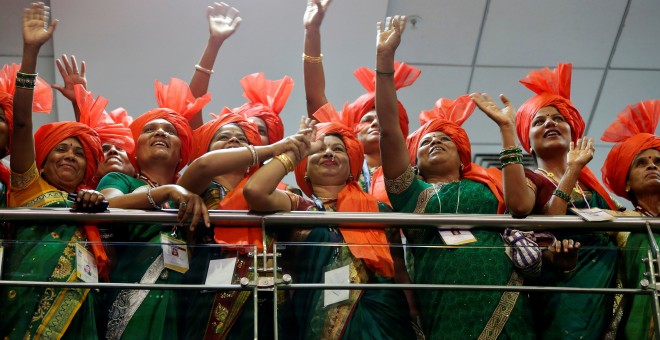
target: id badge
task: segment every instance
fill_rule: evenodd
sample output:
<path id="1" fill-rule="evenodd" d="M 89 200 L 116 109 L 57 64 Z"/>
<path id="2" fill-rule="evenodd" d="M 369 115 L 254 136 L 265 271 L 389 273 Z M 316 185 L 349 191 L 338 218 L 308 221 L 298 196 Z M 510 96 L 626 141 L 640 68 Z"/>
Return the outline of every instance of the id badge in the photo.
<path id="1" fill-rule="evenodd" d="M 164 263 L 165 267 L 169 269 L 174 270 L 183 274 L 187 272 L 189 268 L 189 263 L 187 246 L 185 242 L 171 237 L 165 234 L 161 234 L 161 239 Z"/>
<path id="2" fill-rule="evenodd" d="M 222 285 L 229 285 L 231 284 L 237 260 L 236 256 L 231 258 L 210 260 L 208 270 L 206 276 L 205 285 L 215 284 Z"/>
<path id="3" fill-rule="evenodd" d="M 350 275 L 349 264 L 341 267 L 327 271 L 325 273 L 325 284 L 350 284 Z M 350 291 L 348 290 L 324 290 L 324 307 L 338 303 L 343 302 L 348 300 Z"/>
<path id="4" fill-rule="evenodd" d="M 4 248 L 1 244 L 0 247 L 0 279 L 2 276 L 3 263 L 4 253 Z"/>
<path id="5" fill-rule="evenodd" d="M 449 230 L 438 230 L 440 236 L 446 245 L 452 246 L 455 245 L 462 245 L 477 242 L 477 240 L 473 234 L 468 230 L 453 229 Z"/>
<path id="6" fill-rule="evenodd" d="M 586 221 L 594 222 L 597 221 L 608 221 L 613 220 L 616 218 L 599 208 L 582 209 L 574 208 L 570 208 L 575 214 L 581 217 Z"/>
<path id="7" fill-rule="evenodd" d="M 89 251 L 81 244 L 76 244 L 76 256 L 77 278 L 85 282 L 90 283 L 98 283 L 98 270 L 96 261 L 94 255 Z"/>

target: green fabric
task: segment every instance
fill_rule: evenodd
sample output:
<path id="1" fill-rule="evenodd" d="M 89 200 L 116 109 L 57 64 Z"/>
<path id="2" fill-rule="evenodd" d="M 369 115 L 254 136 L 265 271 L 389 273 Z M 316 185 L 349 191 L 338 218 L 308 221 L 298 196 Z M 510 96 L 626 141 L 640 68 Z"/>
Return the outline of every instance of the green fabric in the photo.
<path id="1" fill-rule="evenodd" d="M 505 253 L 500 232 L 472 229 L 476 242 L 454 248 L 425 247 L 421 245 L 445 246 L 436 229 L 424 228 L 406 230 L 408 242 L 413 245 L 408 247 L 414 258 L 411 275 L 414 282 L 421 284 L 507 285 L 514 268 L 510 260 Z M 503 294 L 503 292 L 468 291 L 415 290 L 426 339 L 477 339 L 491 317 Z M 470 180 L 464 180 L 446 184 L 434 191 L 431 184 L 414 178 L 411 185 L 399 194 L 389 193 L 389 197 L 395 211 L 410 213 L 415 211 L 434 214 L 439 213 L 493 214 L 497 212 L 497 201 L 487 186 Z M 520 294 L 512 311 L 498 339 L 534 339 L 534 325 L 529 301 L 525 294 Z M 428 197 L 428 203 L 417 208 L 419 197 Z"/>
<path id="2" fill-rule="evenodd" d="M 625 339 L 647 339 L 649 335 L 649 331 L 651 327 L 651 320 L 653 312 L 652 301 L 650 295 L 630 295 L 626 311 L 619 326 L 619 332 Z M 647 272 L 647 265 L 640 260 L 648 256 L 648 252 L 649 248 L 648 237 L 647 233 L 631 233 L 628 238 L 623 256 L 623 263 L 625 275 L 623 279 L 623 284 L 624 288 L 640 288 L 640 281 L 645 278 L 644 273 Z M 654 234 L 656 242 L 660 243 L 660 235 Z"/>
<path id="3" fill-rule="evenodd" d="M 0 181 L 0 208 L 5 207 L 7 207 L 7 184 Z M 1 233 L 0 235 L 1 237 Z"/>
<path id="4" fill-rule="evenodd" d="M 610 294 L 538 293 L 537 293 L 532 296 L 540 336 L 546 339 L 599 339 L 607 329 L 611 320 L 614 296 Z M 576 234 L 572 232 L 554 232 L 557 240 L 572 239 L 581 243 L 581 247 L 578 253 L 578 261 L 575 271 L 568 276 L 544 265 L 540 280 L 531 283 L 545 286 L 597 288 L 615 288 L 617 267 L 618 250 L 610 237 L 603 233 L 581 234 Z M 607 204 L 603 198 L 594 191 L 589 201 L 589 207 L 609 208 Z M 582 200 L 573 202 L 576 208 L 586 208 L 587 204 Z"/>
<path id="5" fill-rule="evenodd" d="M 171 234 L 172 226 L 160 225 L 130 225 L 132 226 L 118 228 L 115 232 L 116 242 L 123 242 L 122 246 L 115 246 L 116 258 L 116 264 L 110 275 L 111 282 L 128 283 L 139 282 L 147 269 L 162 252 L 161 243 L 161 233 Z M 151 290 L 129 322 L 121 337 L 128 339 L 137 339 L 150 338 L 159 339 L 176 338 L 179 332 L 178 328 L 179 292 L 172 290 Z M 121 173 L 113 172 L 103 177 L 99 183 L 97 190 L 112 188 L 119 190 L 125 194 L 131 193 L 138 188 L 148 185 L 146 182 Z M 183 282 L 184 275 L 173 270 L 165 269 L 163 273 L 155 283 L 177 284 Z M 104 307 L 110 308 L 120 290 L 109 291 Z M 185 228 L 178 228 L 179 235 L 185 232 Z"/>
<path id="6" fill-rule="evenodd" d="M 50 224 L 43 224 L 32 226 L 14 224 L 12 228 L 15 242 L 10 244 L 5 250 L 5 264 L 3 268 L 3 280 L 36 281 L 44 282 L 49 280 L 69 241 L 77 230 L 76 226 Z M 29 326 L 33 316 L 38 307 L 38 303 L 45 294 L 52 294 L 52 290 L 39 287 L 10 287 L 2 286 L 0 290 L 0 305 L 2 309 L 0 320 L 0 336 L 7 336 L 11 339 L 22 339 Z M 64 338 L 80 339 L 96 337 L 97 331 L 95 319 L 95 293 L 92 289 L 64 333 Z M 45 206 L 52 208 L 70 207 L 71 201 L 59 201 Z M 75 271 L 75 259 L 71 265 Z M 10 298 L 12 292 L 16 293 L 14 297 Z"/>

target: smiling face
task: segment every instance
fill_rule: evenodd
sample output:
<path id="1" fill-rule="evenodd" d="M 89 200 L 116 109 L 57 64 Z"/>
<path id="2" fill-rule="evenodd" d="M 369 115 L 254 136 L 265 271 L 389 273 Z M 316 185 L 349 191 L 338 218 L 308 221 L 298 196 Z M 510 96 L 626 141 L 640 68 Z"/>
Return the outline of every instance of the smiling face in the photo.
<path id="1" fill-rule="evenodd" d="M 625 187 L 632 193 L 634 197 L 640 197 L 647 193 L 653 193 L 660 194 L 660 151 L 653 149 L 648 149 L 641 152 L 636 156 L 631 165 L 628 174 L 628 179 Z"/>
<path id="2" fill-rule="evenodd" d="M 84 149 L 77 138 L 71 137 L 63 140 L 52 149 L 47 156 L 42 166 L 42 175 L 45 180 L 52 185 L 62 190 L 73 192 L 84 179 L 87 162 Z"/>
<path id="3" fill-rule="evenodd" d="M 357 132 L 357 137 L 360 142 L 363 146 L 365 154 L 369 154 L 373 152 L 380 152 L 380 148 L 379 144 L 380 138 L 380 131 L 377 116 L 375 109 L 374 109 L 363 116 L 360 121 L 359 129 Z"/>
<path id="4" fill-rule="evenodd" d="M 349 158 L 346 147 L 342 139 L 334 135 L 328 135 L 324 137 L 325 148 L 314 154 L 308 157 L 307 170 L 307 175 L 313 185 L 338 185 L 345 184 L 349 178 L 350 168 Z"/>
<path id="5" fill-rule="evenodd" d="M 448 135 L 440 131 L 435 131 L 426 134 L 422 137 L 418 146 L 417 157 L 417 164 L 421 175 L 427 177 L 439 173 L 446 173 L 448 169 L 452 171 L 460 171 L 461 162 L 459 153 L 455 143 Z"/>
<path id="6" fill-rule="evenodd" d="M 571 129 L 566 120 L 556 108 L 552 106 L 546 106 L 539 110 L 532 120 L 529 134 L 530 140 L 530 145 L 537 155 L 549 151 L 557 151 L 566 152 L 569 148 L 571 140 Z"/>
<path id="7" fill-rule="evenodd" d="M 243 147 L 247 146 L 249 144 L 248 140 L 243 131 L 238 125 L 231 123 L 230 124 L 226 124 L 220 127 L 210 142 L 208 151 L 218 150 L 225 149 Z"/>
<path id="8" fill-rule="evenodd" d="M 4 110 L 2 106 L 0 106 L 0 159 L 5 157 L 8 152 L 9 142 L 9 126 L 8 126 Z"/>
<path id="9" fill-rule="evenodd" d="M 266 123 L 262 118 L 256 117 L 248 117 L 247 120 L 257 125 L 261 141 L 261 145 L 269 145 L 268 127 Z"/>
<path id="10" fill-rule="evenodd" d="M 130 162 L 126 151 L 119 147 L 105 142 L 102 147 L 104 155 L 104 161 L 99 163 L 97 170 L 96 177 L 101 178 L 111 172 L 118 172 L 126 174 L 132 177 L 135 175 L 135 170 L 133 166 Z"/>
<path id="11" fill-rule="evenodd" d="M 175 165 L 180 161 L 181 141 L 174 126 L 165 119 L 156 119 L 145 124 L 139 137 L 136 144 L 137 152 L 137 161 L 140 168 L 143 168 L 149 161 L 167 161 Z"/>

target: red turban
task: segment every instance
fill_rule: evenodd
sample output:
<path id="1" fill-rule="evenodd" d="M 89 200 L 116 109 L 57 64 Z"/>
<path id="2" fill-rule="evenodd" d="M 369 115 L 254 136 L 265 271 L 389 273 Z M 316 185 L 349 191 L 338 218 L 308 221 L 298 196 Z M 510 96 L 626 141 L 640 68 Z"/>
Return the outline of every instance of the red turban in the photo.
<path id="1" fill-rule="evenodd" d="M 41 126 L 34 135 L 35 142 L 36 158 L 35 160 L 38 168 L 41 168 L 47 156 L 55 146 L 67 138 L 74 137 L 79 140 L 85 152 L 86 164 L 86 168 L 83 182 L 79 185 L 83 187 L 90 183 L 96 172 L 98 162 L 103 160 L 103 154 L 100 140 L 97 133 L 86 125 L 78 122 L 56 122 Z"/>
<path id="2" fill-rule="evenodd" d="M 375 71 L 365 67 L 360 67 L 353 72 L 355 76 L 361 84 L 368 92 L 358 98 L 354 102 L 350 104 L 351 109 L 356 112 L 351 125 L 346 125 L 350 128 L 356 127 L 364 115 L 375 108 L 375 80 L 376 76 Z M 421 70 L 417 68 L 401 62 L 395 61 L 394 64 L 395 67 L 394 80 L 396 90 L 412 85 L 421 74 Z M 407 113 L 402 104 L 398 101 L 398 109 L 400 126 L 404 136 L 407 136 L 409 131 L 408 127 L 409 121 Z"/>
<path id="3" fill-rule="evenodd" d="M 472 100 L 469 95 L 463 95 L 454 100 L 446 98 L 441 98 L 436 102 L 434 107 L 432 110 L 422 111 L 419 116 L 420 124 L 421 126 L 432 120 L 438 118 L 444 118 L 451 121 L 457 122 L 461 122 L 460 125 L 472 114 L 476 107 L 476 105 Z"/>
<path id="4" fill-rule="evenodd" d="M 269 80 L 265 78 L 264 74 L 260 72 L 251 74 L 241 79 L 241 85 L 244 90 L 243 96 L 250 101 L 239 108 L 233 110 L 234 113 L 245 116 L 245 118 L 256 117 L 263 119 L 268 128 L 268 142 L 271 144 L 281 140 L 284 135 L 284 127 L 281 119 L 279 115 L 285 105 L 288 98 L 292 91 L 294 84 L 293 79 L 288 76 L 278 80 Z"/>
<path id="5" fill-rule="evenodd" d="M 364 158 L 363 147 L 353 132 L 340 123 L 340 116 L 328 102 L 313 115 L 321 122 L 317 126 L 317 136 L 336 134 L 340 135 L 346 147 L 349 160 L 350 174 L 354 177 L 350 178 L 346 185 L 338 194 L 337 211 L 342 212 L 379 212 L 378 203 L 376 198 L 362 191 L 361 186 L 357 183 Z M 353 255 L 364 260 L 368 267 L 381 275 L 392 277 L 394 272 L 393 261 L 389 249 L 387 238 L 384 229 L 380 228 L 369 229 L 365 228 L 352 229 L 348 228 L 339 228 Z M 309 197 L 313 194 L 311 184 L 304 179 L 307 169 L 307 157 L 299 162 L 295 169 L 295 174 L 297 182 L 302 191 Z M 362 246 L 368 244 L 372 246 Z"/>
<path id="6" fill-rule="evenodd" d="M 80 122 L 94 129 L 98 134 L 102 144 L 107 143 L 117 146 L 125 150 L 129 154 L 134 153 L 135 145 L 131 131 L 126 124 L 115 123 L 114 119 L 108 114 L 103 111 L 109 101 L 100 95 L 95 101 L 93 93 L 86 91 L 82 85 L 77 84 L 74 88 L 76 96 L 77 104 L 80 110 Z"/>
<path id="7" fill-rule="evenodd" d="M 470 166 L 472 158 L 470 141 L 466 132 L 460 126 L 467 117 L 461 117 L 462 120 L 456 121 L 449 120 L 446 118 L 437 118 L 430 121 L 423 125 L 409 136 L 406 141 L 410 159 L 412 166 L 416 165 L 417 159 L 417 153 L 421 139 L 427 134 L 432 132 L 441 131 L 451 138 L 456 146 L 459 154 L 460 160 L 464 167 L 463 170 L 466 171 Z"/>
<path id="8" fill-rule="evenodd" d="M 240 127 L 251 145 L 257 146 L 261 145 L 261 141 L 257 126 L 254 124 L 248 121 L 242 116 L 232 112 L 228 108 L 224 108 L 220 115 L 212 115 L 214 119 L 206 123 L 194 131 L 194 146 L 191 161 L 196 159 L 208 152 L 211 141 L 219 129 L 225 125 L 233 123 Z"/>
<path id="9" fill-rule="evenodd" d="M 15 83 L 16 75 L 20 69 L 21 64 L 5 64 L 0 71 L 0 106 L 4 111 L 10 133 L 9 137 L 11 137 L 11 132 L 13 128 L 13 101 L 15 90 Z M 53 95 L 50 85 L 38 76 L 33 93 L 33 98 L 32 111 L 42 113 L 51 113 Z"/>
<path id="10" fill-rule="evenodd" d="M 516 128 L 519 139 L 523 148 L 529 153 L 530 149 L 529 133 L 532 121 L 537 112 L 544 107 L 551 106 L 555 107 L 568 123 L 571 128 L 571 140 L 574 142 L 583 135 L 585 128 L 585 124 L 579 112 L 570 100 L 570 93 L 572 69 L 572 64 L 559 64 L 557 68 L 551 71 L 547 68 L 532 71 L 523 79 L 519 81 L 537 95 L 529 99 L 521 105 L 517 112 L 516 121 Z"/>
<path id="11" fill-rule="evenodd" d="M 648 149 L 660 150 L 660 138 L 654 134 L 660 118 L 660 100 L 647 100 L 626 107 L 618 116 L 617 120 L 612 123 L 605 131 L 600 140 L 608 142 L 618 142 L 609 153 L 601 170 L 604 184 L 616 195 L 630 199 L 629 195 L 625 190 L 629 170 L 635 157 L 641 152 Z"/>
<path id="12" fill-rule="evenodd" d="M 201 111 L 203 107 L 211 101 L 211 95 L 207 93 L 197 98 L 194 97 L 187 83 L 181 79 L 175 78 L 171 78 L 168 86 L 157 81 L 155 81 L 155 93 L 158 105 L 161 108 L 168 108 L 176 112 L 188 120 L 189 120 L 197 113 Z"/>

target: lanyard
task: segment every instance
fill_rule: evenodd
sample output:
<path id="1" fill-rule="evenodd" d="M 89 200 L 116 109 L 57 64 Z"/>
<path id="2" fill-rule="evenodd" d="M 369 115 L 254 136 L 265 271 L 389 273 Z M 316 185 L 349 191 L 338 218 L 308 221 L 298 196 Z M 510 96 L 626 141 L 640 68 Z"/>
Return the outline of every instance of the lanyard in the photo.
<path id="1" fill-rule="evenodd" d="M 584 195 L 584 190 L 583 190 L 579 187 L 579 183 L 577 180 L 575 185 L 578 187 L 578 188 L 583 197 L 585 203 L 590 210 L 590 206 L 585 194 Z M 552 183 L 557 188 L 555 189 L 559 189 L 558 184 L 559 183 L 556 183 L 542 171 L 541 170 L 541 174 Z M 574 204 L 572 200 L 571 199 L 570 203 L 573 207 L 577 209 Z"/>
<path id="2" fill-rule="evenodd" d="M 365 159 L 363 163 L 362 170 L 364 181 L 367 193 L 370 189 L 371 177 L 366 159 Z"/>

